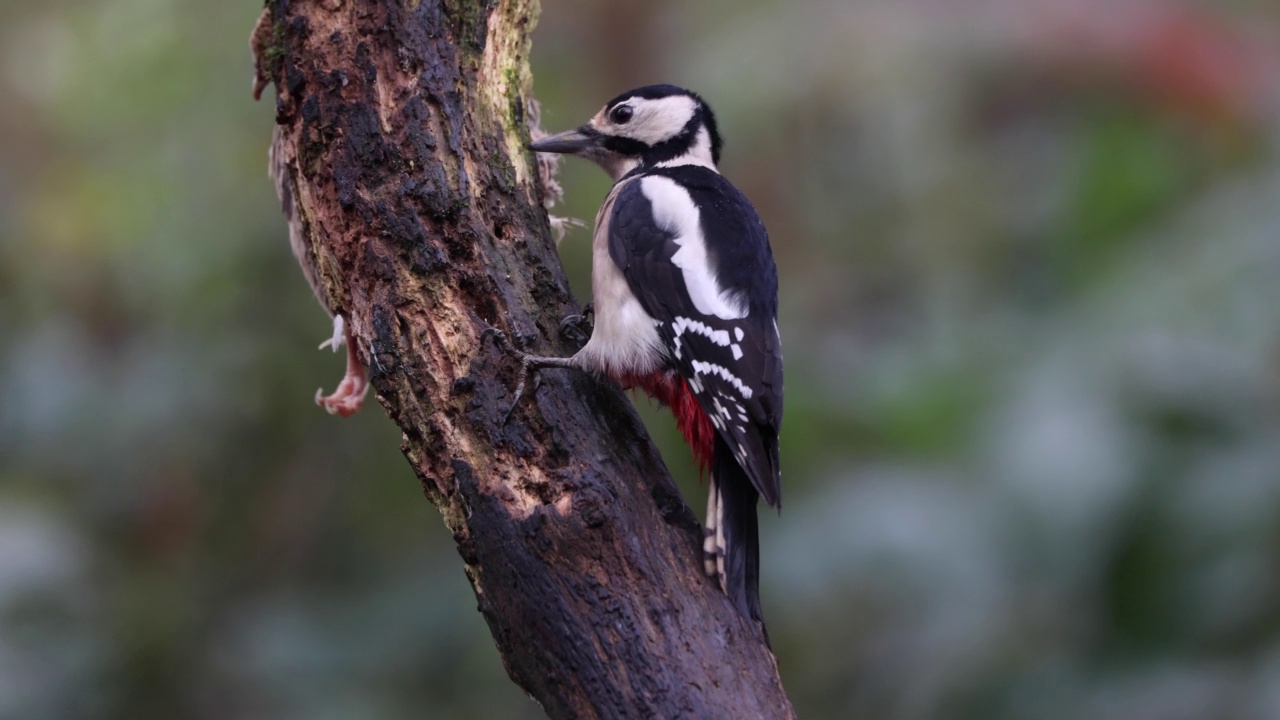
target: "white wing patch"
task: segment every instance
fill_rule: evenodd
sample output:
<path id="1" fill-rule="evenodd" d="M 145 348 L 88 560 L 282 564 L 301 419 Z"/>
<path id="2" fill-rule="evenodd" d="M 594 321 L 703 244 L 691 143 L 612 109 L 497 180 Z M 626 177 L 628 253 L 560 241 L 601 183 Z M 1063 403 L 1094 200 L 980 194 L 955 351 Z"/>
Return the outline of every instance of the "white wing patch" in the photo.
<path id="1" fill-rule="evenodd" d="M 686 288 L 696 309 L 701 313 L 727 320 L 747 317 L 748 309 L 739 297 L 722 290 L 711 268 L 701 227 L 699 212 L 688 192 L 671 179 L 660 176 L 647 176 L 641 179 L 641 190 L 650 202 L 655 222 L 664 230 L 672 233 L 679 248 L 671 258 L 672 263 L 681 269 Z"/>

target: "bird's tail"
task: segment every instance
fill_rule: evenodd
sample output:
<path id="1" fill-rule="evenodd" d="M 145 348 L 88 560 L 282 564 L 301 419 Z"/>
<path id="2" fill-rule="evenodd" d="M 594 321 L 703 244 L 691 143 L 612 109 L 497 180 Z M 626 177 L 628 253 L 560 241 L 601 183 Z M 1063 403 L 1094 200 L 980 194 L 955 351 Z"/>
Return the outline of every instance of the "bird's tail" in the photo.
<path id="1" fill-rule="evenodd" d="M 759 594 L 759 541 L 757 512 L 758 492 L 723 440 L 717 436 L 713 456 L 704 544 L 704 569 L 709 576 L 717 578 L 726 594 L 743 615 L 764 627 Z"/>

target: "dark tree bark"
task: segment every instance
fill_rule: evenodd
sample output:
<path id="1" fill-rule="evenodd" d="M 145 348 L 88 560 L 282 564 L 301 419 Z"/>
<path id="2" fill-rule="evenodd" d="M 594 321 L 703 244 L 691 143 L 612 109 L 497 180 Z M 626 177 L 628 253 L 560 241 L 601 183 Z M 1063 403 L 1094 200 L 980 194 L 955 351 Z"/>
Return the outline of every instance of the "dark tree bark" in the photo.
<path id="1" fill-rule="evenodd" d="M 527 149 L 531 78 L 527 56 L 538 0 L 270 0 L 253 38 L 260 83 L 275 82 L 277 124 L 271 161 L 301 261 L 323 304 L 348 319 L 378 399 L 403 432 L 403 451 L 455 537 L 468 576 L 510 676 L 556 718 L 793 718 L 770 650 L 701 569 L 700 531 L 628 401 L 617 388 L 578 373 L 548 370 L 504 425 L 517 364 L 483 332 L 496 325 L 517 343 L 548 353 L 571 354 L 557 333 L 561 317 L 576 310 L 551 239 L 537 164 Z"/>

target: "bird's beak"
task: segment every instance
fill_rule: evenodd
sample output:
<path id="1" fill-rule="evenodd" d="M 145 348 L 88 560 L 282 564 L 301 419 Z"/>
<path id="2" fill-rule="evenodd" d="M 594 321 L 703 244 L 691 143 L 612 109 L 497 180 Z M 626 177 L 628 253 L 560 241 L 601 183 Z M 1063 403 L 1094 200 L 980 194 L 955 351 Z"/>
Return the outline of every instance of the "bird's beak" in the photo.
<path id="1" fill-rule="evenodd" d="M 599 133 L 585 126 L 581 128 L 566 131 L 545 137 L 529 144 L 528 148 L 537 152 L 559 153 L 566 154 L 579 154 L 593 148 L 598 144 L 600 137 Z"/>

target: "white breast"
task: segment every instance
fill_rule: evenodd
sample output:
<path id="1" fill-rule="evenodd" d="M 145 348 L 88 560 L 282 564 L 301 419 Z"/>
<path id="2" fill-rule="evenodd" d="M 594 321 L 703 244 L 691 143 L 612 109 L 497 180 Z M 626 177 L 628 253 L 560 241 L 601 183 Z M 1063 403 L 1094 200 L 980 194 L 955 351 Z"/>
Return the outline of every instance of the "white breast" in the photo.
<path id="1" fill-rule="evenodd" d="M 608 238 L 610 218 L 615 199 L 622 188 L 633 180 L 629 180 L 614 187 L 597 215 L 593 239 L 592 287 L 595 316 L 593 332 L 589 341 L 573 358 L 579 367 L 613 376 L 627 374 L 646 375 L 661 367 L 664 353 L 656 322 L 643 308 L 631 290 L 625 277 L 609 255 Z"/>

